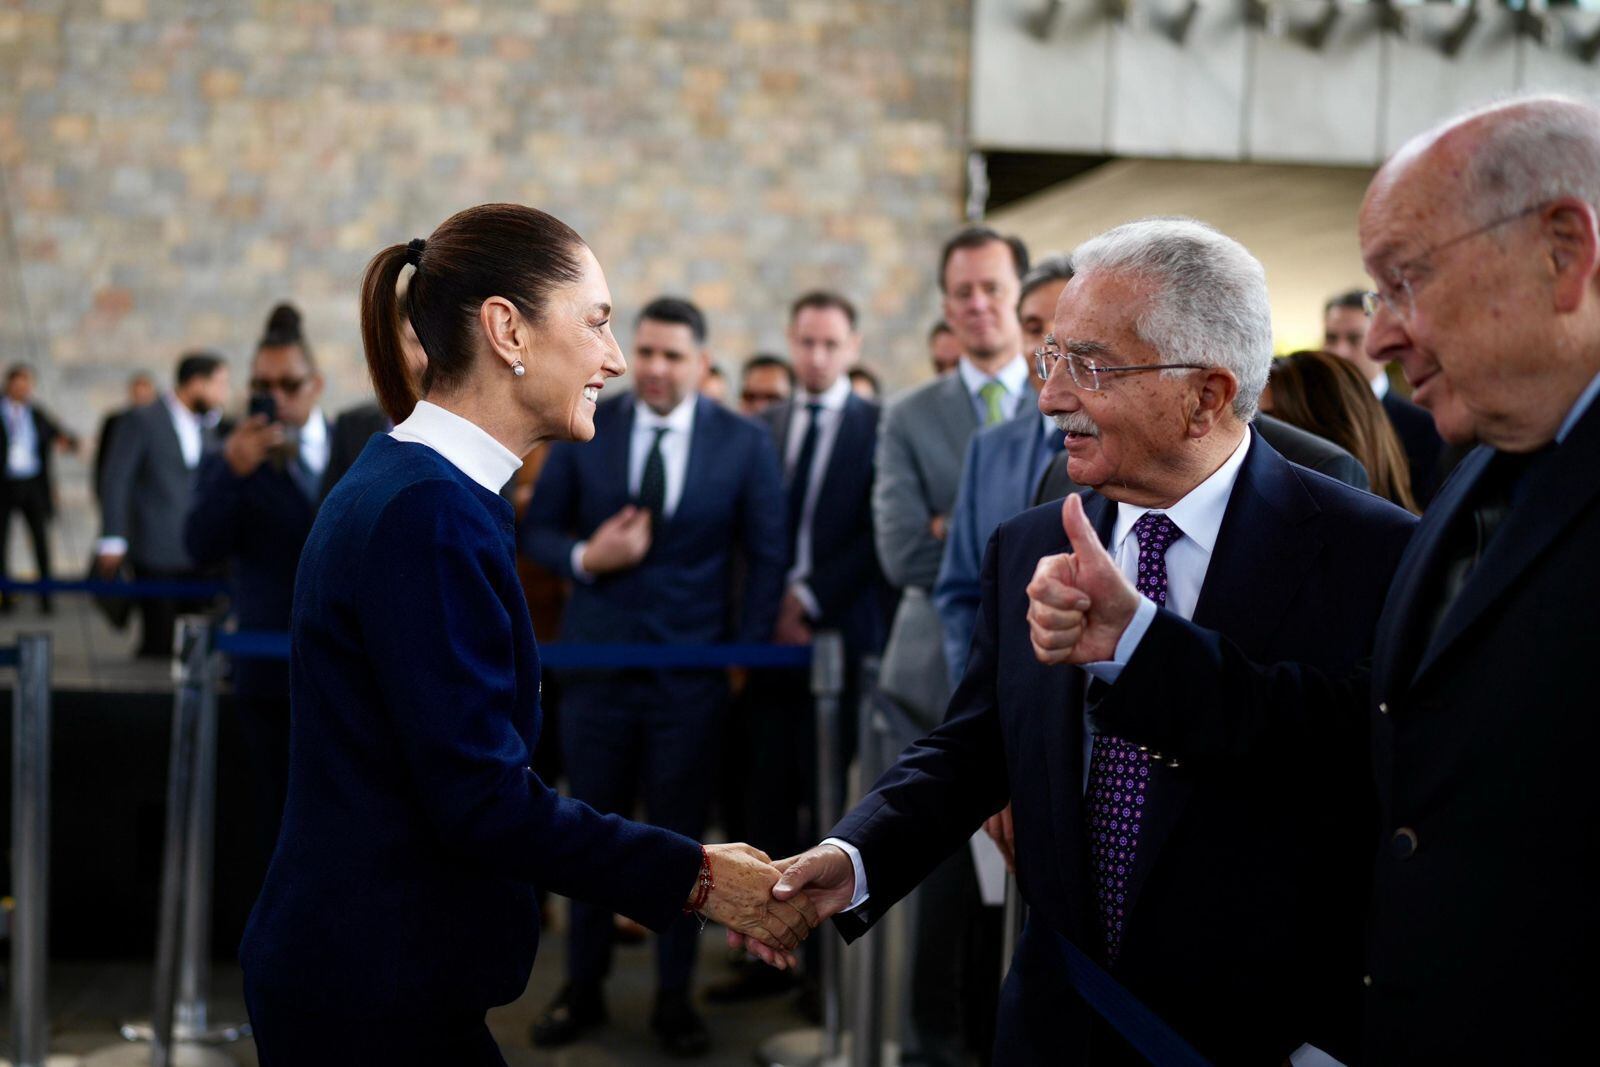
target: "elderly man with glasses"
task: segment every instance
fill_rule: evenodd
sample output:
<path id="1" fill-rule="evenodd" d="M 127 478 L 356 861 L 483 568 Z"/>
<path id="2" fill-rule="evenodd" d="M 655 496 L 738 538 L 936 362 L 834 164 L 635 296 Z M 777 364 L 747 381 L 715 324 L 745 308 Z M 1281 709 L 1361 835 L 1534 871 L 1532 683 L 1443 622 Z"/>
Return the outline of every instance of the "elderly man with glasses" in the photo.
<path id="1" fill-rule="evenodd" d="M 1536 96 L 1470 114 L 1413 138 L 1374 177 L 1359 217 L 1363 257 L 1376 285 L 1366 351 L 1376 360 L 1397 361 L 1448 443 L 1480 443 L 1437 494 L 1395 576 L 1369 668 L 1337 673 L 1300 657 L 1264 656 L 1196 616 L 1192 623 L 1135 594 L 1107 554 L 1086 543 L 1071 557 L 1042 561 L 1033 591 L 1034 642 L 1040 659 L 1118 674 L 1096 712 L 1100 728 L 1194 761 L 1252 758 L 1294 743 L 1369 747 L 1379 819 L 1366 946 L 1364 1063 L 1553 1063 L 1590 1039 L 1599 925 L 1591 875 L 1600 847 L 1590 761 L 1600 735 L 1591 673 L 1600 649 L 1600 631 L 1590 621 L 1600 590 L 1600 477 L 1600 108 L 1564 98 Z"/>
<path id="2" fill-rule="evenodd" d="M 1379 607 L 1416 520 L 1387 502 L 1288 462 L 1250 427 L 1271 360 L 1270 310 L 1263 269 L 1239 243 L 1191 219 L 1153 219 L 1126 224 L 1080 245 L 1036 368 L 1045 378 L 1039 404 L 1065 435 L 1071 478 L 1091 491 L 1032 509 L 1000 525 L 988 543 L 971 654 L 943 725 L 912 746 L 823 844 L 795 860 L 775 890 L 781 896 L 803 887 L 849 938 L 861 933 L 1011 797 L 1018 883 L 1031 912 L 1002 995 L 994 1062 L 1003 1064 L 1143 1062 L 1069 987 L 1066 940 L 1104 967 L 1213 1063 L 1312 1064 L 1352 1050 L 1358 1027 L 1359 937 L 1371 846 L 1362 754 L 1357 747 L 1287 737 L 1271 749 L 1194 759 L 1141 745 L 1097 727 L 1092 712 L 1104 684 L 1080 666 L 1047 666 L 1034 655 L 1028 592 L 1038 562 L 1088 538 L 1146 595 L 1179 617 L 1221 630 L 1254 655 L 1301 658 L 1337 672 L 1369 656 Z"/>

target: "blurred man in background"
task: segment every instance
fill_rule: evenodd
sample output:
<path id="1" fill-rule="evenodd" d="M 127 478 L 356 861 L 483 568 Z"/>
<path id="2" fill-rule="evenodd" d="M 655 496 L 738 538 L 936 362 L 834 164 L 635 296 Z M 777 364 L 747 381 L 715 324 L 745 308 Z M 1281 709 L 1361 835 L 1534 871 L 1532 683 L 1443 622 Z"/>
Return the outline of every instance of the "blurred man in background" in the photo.
<path id="1" fill-rule="evenodd" d="M 38 580 L 48 582 L 52 577 L 48 524 L 56 509 L 51 459 L 55 451 L 76 451 L 79 444 L 77 437 L 64 429 L 34 401 L 35 376 L 32 368 L 19 364 L 8 369 L 0 412 L 0 452 L 5 458 L 4 478 L 0 480 L 0 581 L 8 577 L 11 515 L 14 510 L 22 515 L 34 551 Z M 39 594 L 40 610 L 48 615 L 52 610 L 52 599 L 48 592 Z M 9 593 L 0 592 L 0 610 L 9 610 L 13 601 Z"/>
<path id="2" fill-rule="evenodd" d="M 131 564 L 133 577 L 140 580 L 193 580 L 202 576 L 185 546 L 183 528 L 192 500 L 197 471 L 204 456 L 217 447 L 217 430 L 229 392 L 229 371 L 223 357 L 209 352 L 192 352 L 179 359 L 174 388 L 152 404 L 130 410 L 117 425 L 109 446 L 101 481 L 102 533 L 97 545 L 97 572 L 103 577 L 115 576 L 125 561 Z M 186 598 L 141 598 L 141 636 L 137 654 L 143 657 L 167 657 L 173 653 L 173 632 L 177 613 L 204 605 Z"/>
<path id="3" fill-rule="evenodd" d="M 932 369 L 937 377 L 944 377 L 954 371 L 960 359 L 962 351 L 960 343 L 950 325 L 945 320 L 940 320 L 931 328 L 928 338 L 929 356 Z"/>
<path id="4" fill-rule="evenodd" d="M 773 406 L 788 400 L 794 387 L 795 375 L 793 369 L 783 357 L 766 353 L 759 353 L 746 361 L 742 369 L 739 403 L 739 412 L 747 416 L 756 416 Z"/>
<path id="5" fill-rule="evenodd" d="M 104 417 L 96 437 L 96 449 L 91 476 L 91 488 L 98 502 L 100 490 L 101 477 L 110 441 L 118 423 L 128 411 L 155 402 L 158 395 L 155 379 L 148 373 L 141 371 L 134 374 L 128 381 L 126 406 L 111 411 Z"/>

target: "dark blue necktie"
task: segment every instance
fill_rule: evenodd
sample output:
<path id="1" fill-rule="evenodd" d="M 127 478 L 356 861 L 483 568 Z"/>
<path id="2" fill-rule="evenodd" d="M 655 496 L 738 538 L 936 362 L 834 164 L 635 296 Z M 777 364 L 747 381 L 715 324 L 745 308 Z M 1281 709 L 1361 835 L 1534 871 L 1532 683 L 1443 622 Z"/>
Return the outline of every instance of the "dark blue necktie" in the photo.
<path id="1" fill-rule="evenodd" d="M 638 506 L 649 511 L 652 517 L 652 526 L 663 520 L 666 494 L 666 480 L 664 460 L 661 450 L 661 441 L 669 427 L 654 427 L 654 439 L 647 456 L 641 479 Z"/>
<path id="2" fill-rule="evenodd" d="M 808 420 L 797 459 L 791 472 L 788 490 L 788 515 L 791 558 L 796 551 L 803 510 L 815 459 L 819 433 L 819 414 L 823 406 L 815 401 L 806 405 Z"/>

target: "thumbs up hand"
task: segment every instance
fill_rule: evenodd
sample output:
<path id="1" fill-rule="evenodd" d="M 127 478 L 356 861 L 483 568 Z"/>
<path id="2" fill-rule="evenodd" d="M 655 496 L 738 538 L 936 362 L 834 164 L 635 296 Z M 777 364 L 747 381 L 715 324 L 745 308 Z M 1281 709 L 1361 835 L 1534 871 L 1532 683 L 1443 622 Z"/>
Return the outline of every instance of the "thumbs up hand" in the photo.
<path id="1" fill-rule="evenodd" d="M 1030 637 L 1038 661 L 1047 664 L 1082 664 L 1113 659 L 1117 644 L 1138 608 L 1139 595 L 1100 543 L 1099 537 L 1087 519 L 1079 494 L 1070 494 L 1063 503 L 1063 525 L 1074 551 L 1041 558 L 1028 588 Z"/>

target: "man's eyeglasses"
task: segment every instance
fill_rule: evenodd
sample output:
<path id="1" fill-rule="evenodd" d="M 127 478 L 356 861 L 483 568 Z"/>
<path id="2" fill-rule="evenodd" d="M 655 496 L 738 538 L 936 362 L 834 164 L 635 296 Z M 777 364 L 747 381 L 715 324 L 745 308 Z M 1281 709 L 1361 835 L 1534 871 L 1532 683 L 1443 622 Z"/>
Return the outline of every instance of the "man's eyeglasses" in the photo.
<path id="1" fill-rule="evenodd" d="M 277 379 L 257 378 L 250 379 L 248 385 L 250 392 L 254 394 L 263 395 L 276 391 L 286 396 L 294 396 L 303 388 L 308 380 L 305 376 L 295 378 L 281 378 Z"/>
<path id="2" fill-rule="evenodd" d="M 751 390 L 743 390 L 740 396 L 742 402 L 747 405 L 771 405 L 783 402 L 789 398 L 786 394 L 771 392 L 762 392 Z"/>
<path id="3" fill-rule="evenodd" d="M 1174 369 L 1208 369 L 1206 365 L 1193 363 L 1161 363 L 1157 364 L 1112 366 L 1102 364 L 1087 354 L 1072 351 L 1062 352 L 1052 335 L 1045 338 L 1043 347 L 1033 353 L 1036 373 L 1042 381 L 1048 381 L 1057 363 L 1065 359 L 1071 379 L 1079 388 L 1091 391 L 1103 390 L 1102 376 L 1123 373 L 1134 373 Z"/>
<path id="4" fill-rule="evenodd" d="M 1495 219 L 1483 225 L 1436 244 L 1400 264 L 1389 269 L 1376 290 L 1369 290 L 1362 294 L 1363 308 L 1369 316 L 1375 316 L 1380 305 L 1385 306 L 1402 321 L 1409 321 L 1415 310 L 1415 277 L 1426 274 L 1427 261 L 1446 249 L 1543 210 L 1547 202 L 1543 202 Z"/>

